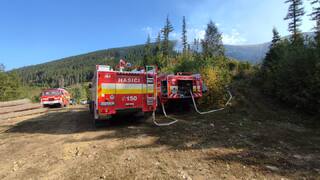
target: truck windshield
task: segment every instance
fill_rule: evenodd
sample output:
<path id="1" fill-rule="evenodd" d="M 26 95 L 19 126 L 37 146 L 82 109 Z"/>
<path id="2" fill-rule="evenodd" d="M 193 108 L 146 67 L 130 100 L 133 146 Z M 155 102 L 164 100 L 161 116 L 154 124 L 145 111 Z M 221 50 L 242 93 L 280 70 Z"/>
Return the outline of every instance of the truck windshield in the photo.
<path id="1" fill-rule="evenodd" d="M 44 94 L 42 95 L 47 96 L 54 96 L 62 94 L 58 91 L 46 91 L 42 93 Z"/>

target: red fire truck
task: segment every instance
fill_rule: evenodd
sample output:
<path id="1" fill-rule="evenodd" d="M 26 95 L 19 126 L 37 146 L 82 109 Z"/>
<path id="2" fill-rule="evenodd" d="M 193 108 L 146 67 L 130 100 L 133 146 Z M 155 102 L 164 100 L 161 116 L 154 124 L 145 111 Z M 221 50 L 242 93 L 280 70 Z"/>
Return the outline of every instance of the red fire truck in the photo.
<path id="1" fill-rule="evenodd" d="M 153 112 L 156 108 L 156 78 L 157 74 L 154 66 L 147 66 L 145 70 L 141 71 L 123 71 L 123 68 L 120 68 L 120 71 L 114 71 L 110 66 L 100 65 L 96 65 L 96 69 L 91 87 L 92 100 L 90 105 L 90 109 L 94 116 L 95 122 L 108 118 L 122 111 L 130 110 L 134 110 L 146 113 L 149 112 Z"/>
<path id="2" fill-rule="evenodd" d="M 191 95 L 190 92 L 192 92 L 194 99 L 198 99 L 202 97 L 203 85 L 200 74 L 196 74 L 180 72 L 179 73 L 173 74 L 163 74 L 159 76 L 158 75 L 157 81 L 158 101 L 163 104 L 167 103 L 168 101 L 173 100 L 191 99 Z"/>
<path id="3" fill-rule="evenodd" d="M 53 89 L 47 89 L 42 92 L 41 97 L 41 103 L 44 107 L 57 106 L 64 107 L 68 105 L 69 105 L 70 98 L 70 94 L 64 89 L 60 88 L 57 88 Z"/>
<path id="4" fill-rule="evenodd" d="M 163 123 L 159 123 L 155 121 L 155 115 L 153 118 L 154 123 L 158 126 L 168 126 L 173 124 L 179 121 L 179 120 L 173 117 L 168 116 L 165 110 L 165 103 L 172 102 L 176 103 L 178 101 L 183 103 L 183 105 L 189 105 L 182 100 L 192 100 L 194 108 L 197 113 L 202 115 L 206 114 L 213 113 L 224 110 L 230 103 L 233 97 L 230 91 L 228 90 L 229 98 L 224 107 L 207 111 L 200 111 L 197 106 L 196 100 L 201 98 L 203 96 L 203 92 L 205 92 L 209 89 L 204 85 L 200 74 L 196 74 L 181 72 L 174 74 L 163 74 L 157 77 L 157 85 L 158 105 L 162 107 L 162 111 L 165 117 L 172 120 L 171 122 Z"/>

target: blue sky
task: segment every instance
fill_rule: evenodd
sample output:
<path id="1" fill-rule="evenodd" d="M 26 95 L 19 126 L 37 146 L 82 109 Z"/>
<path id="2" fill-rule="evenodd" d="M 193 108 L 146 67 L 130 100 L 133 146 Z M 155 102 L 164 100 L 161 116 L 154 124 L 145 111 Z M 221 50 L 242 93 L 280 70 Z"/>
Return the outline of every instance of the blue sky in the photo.
<path id="1" fill-rule="evenodd" d="M 283 21 L 287 11 L 287 5 L 281 0 L 159 0 L 155 1 L 149 0 L 108 0 L 0 0 L 0 63 L 5 64 L 7 70 L 33 64 L 37 64 L 65 57 L 102 49 L 140 44 L 145 42 L 148 32 L 153 39 L 162 26 L 168 13 L 175 30 L 171 35 L 171 39 L 179 39 L 181 32 L 181 17 L 186 15 L 189 39 L 203 37 L 206 23 L 211 19 L 216 23 L 223 34 L 223 41 L 227 44 L 251 44 L 262 43 L 270 40 L 272 35 L 271 31 L 273 26 L 277 27 L 282 35 L 287 35 L 287 22 Z M 302 28 L 303 31 L 310 31 L 313 24 L 306 15 Z M 305 1 L 306 11 L 310 12 L 311 8 L 308 1 Z"/>

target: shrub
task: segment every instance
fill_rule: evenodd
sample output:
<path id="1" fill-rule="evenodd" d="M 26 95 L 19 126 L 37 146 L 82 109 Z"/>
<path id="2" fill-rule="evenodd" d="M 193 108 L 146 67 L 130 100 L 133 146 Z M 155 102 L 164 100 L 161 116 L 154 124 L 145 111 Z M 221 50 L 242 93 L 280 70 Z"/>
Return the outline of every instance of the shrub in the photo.
<path id="1" fill-rule="evenodd" d="M 225 103 L 226 97 L 226 87 L 228 86 L 231 81 L 231 76 L 229 71 L 224 68 L 217 66 L 213 67 L 207 66 L 208 67 L 204 67 L 201 71 L 202 78 L 204 83 L 207 87 L 208 91 L 205 93 L 203 98 L 199 101 L 201 105 L 207 106 L 218 105 L 222 105 Z"/>

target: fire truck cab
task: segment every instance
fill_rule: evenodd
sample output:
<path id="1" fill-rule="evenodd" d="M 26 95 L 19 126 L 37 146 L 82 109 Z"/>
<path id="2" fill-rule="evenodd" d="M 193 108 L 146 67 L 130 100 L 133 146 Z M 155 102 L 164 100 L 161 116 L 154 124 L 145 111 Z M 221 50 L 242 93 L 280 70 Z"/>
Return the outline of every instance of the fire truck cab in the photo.
<path id="1" fill-rule="evenodd" d="M 157 105 L 156 100 L 156 77 L 157 75 L 155 66 L 146 66 L 146 69 L 141 71 L 117 71 L 113 70 L 110 66 L 102 65 L 96 65 L 96 68 L 91 86 L 92 100 L 90 104 L 90 110 L 94 116 L 95 122 L 109 118 L 113 115 L 115 115 L 121 111 L 132 110 L 143 112 L 153 112 L 156 108 Z"/>
<path id="2" fill-rule="evenodd" d="M 158 100 L 159 102 L 164 104 L 171 100 L 191 99 L 191 96 L 190 91 L 191 91 L 195 99 L 198 99 L 202 97 L 203 83 L 200 74 L 196 74 L 181 72 L 179 72 L 175 74 L 163 74 L 157 77 L 157 82 Z"/>

